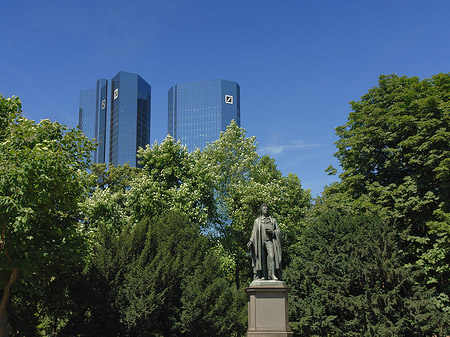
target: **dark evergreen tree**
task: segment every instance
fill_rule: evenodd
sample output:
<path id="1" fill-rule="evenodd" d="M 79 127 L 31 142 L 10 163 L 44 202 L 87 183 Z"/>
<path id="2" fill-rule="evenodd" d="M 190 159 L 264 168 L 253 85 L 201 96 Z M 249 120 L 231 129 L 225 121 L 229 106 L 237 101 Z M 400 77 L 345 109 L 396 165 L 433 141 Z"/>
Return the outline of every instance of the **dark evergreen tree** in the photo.
<path id="1" fill-rule="evenodd" d="M 296 249 L 296 255 L 286 273 L 287 283 L 294 288 L 290 294 L 290 314 L 293 330 L 300 336 L 431 336 L 436 331 L 432 320 L 434 307 L 431 302 L 431 293 L 417 283 L 420 277 L 418 271 L 404 265 L 402 251 L 398 248 L 399 235 L 394 226 L 390 225 L 374 212 L 362 212 L 358 214 L 323 207 L 319 213 L 312 219 Z"/>
<path id="2" fill-rule="evenodd" d="M 119 336 L 239 336 L 245 331 L 246 319 L 246 295 L 223 276 L 215 251 L 211 249 L 211 242 L 201 234 L 199 226 L 191 224 L 187 215 L 178 212 L 164 214 L 153 219 L 145 218 L 135 225 L 126 227 L 118 237 L 106 231 L 100 235 L 105 239 L 97 246 L 93 256 L 92 265 L 84 283 L 87 288 L 77 294 L 86 296 L 80 301 L 84 306 L 66 326 L 66 335 L 87 336 L 102 335 Z M 75 322 L 83 318 L 87 323 L 79 325 L 77 331 Z M 103 324 L 108 329 L 101 331 L 100 328 Z M 99 304 L 94 301 L 100 297 Z"/>

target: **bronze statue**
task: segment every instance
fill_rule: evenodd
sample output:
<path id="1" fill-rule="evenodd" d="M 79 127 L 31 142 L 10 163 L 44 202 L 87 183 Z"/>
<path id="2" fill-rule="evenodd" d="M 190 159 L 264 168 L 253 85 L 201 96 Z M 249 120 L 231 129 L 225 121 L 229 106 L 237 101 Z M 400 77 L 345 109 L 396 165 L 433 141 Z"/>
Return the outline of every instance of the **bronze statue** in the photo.
<path id="1" fill-rule="evenodd" d="M 264 203 L 260 206 L 261 214 L 254 222 L 254 224 L 251 237 L 247 245 L 252 250 L 252 262 L 254 277 L 255 280 L 276 280 L 281 279 L 281 274 L 282 270 L 281 265 L 282 254 L 281 249 L 281 232 L 275 219 L 269 216 L 269 207 Z"/>

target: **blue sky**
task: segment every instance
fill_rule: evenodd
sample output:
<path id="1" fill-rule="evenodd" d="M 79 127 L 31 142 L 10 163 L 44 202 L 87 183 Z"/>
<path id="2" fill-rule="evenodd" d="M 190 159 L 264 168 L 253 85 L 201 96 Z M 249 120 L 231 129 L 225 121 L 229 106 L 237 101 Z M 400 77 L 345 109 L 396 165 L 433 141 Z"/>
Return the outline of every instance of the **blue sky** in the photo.
<path id="1" fill-rule="evenodd" d="M 259 153 L 272 155 L 283 174 L 290 172 L 297 174 L 305 188 L 311 188 L 313 195 L 319 194 L 325 185 L 337 179 L 323 173 L 329 165 L 339 166 L 333 154 L 336 150 L 334 128 L 346 122 L 352 100 L 357 100 L 370 88 L 376 86 L 379 74 L 395 74 L 428 78 L 437 73 L 450 71 L 450 1 L 318 0 L 303 1 L 229 0 L 225 1 L 205 0 L 88 1 L 84 0 L 45 1 L 20 1 L 4 0 L 1 5 L 2 17 L 0 21 L 0 92 L 5 96 L 17 95 L 22 99 L 25 116 L 35 120 L 49 118 L 74 127 L 78 122 L 79 90 L 94 88 L 97 78 L 111 78 L 120 70 L 138 73 L 152 86 L 152 121 L 151 138 L 160 142 L 165 138 L 167 130 L 167 90 L 176 83 L 220 78 L 239 82 L 241 89 L 241 126 L 258 139 Z"/>

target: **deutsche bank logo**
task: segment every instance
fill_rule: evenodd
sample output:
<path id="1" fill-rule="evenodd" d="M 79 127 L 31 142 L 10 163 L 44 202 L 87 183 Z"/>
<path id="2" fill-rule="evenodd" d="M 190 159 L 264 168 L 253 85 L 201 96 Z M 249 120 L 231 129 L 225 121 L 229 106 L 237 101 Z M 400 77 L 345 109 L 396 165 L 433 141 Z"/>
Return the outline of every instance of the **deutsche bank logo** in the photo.
<path id="1" fill-rule="evenodd" d="M 118 88 L 114 90 L 114 99 L 117 99 L 118 97 Z"/>
<path id="2" fill-rule="evenodd" d="M 225 103 L 229 104 L 233 104 L 233 96 L 229 95 L 225 95 Z"/>
<path id="3" fill-rule="evenodd" d="M 105 109 L 106 105 L 106 100 L 104 100 L 106 99 L 102 100 L 101 105 L 101 109 Z"/>

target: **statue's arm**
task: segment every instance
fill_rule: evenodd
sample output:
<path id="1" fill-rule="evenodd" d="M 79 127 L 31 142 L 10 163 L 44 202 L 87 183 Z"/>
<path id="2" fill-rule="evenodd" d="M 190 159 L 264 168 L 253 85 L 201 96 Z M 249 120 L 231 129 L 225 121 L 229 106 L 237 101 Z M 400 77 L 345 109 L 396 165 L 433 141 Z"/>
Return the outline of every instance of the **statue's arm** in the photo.
<path id="1" fill-rule="evenodd" d="M 252 231 L 252 233 L 250 237 L 248 244 L 247 242 L 247 247 L 250 248 L 252 246 L 255 239 L 255 229 L 257 225 L 257 223 L 256 225 L 257 220 L 255 220 Z"/>
<path id="2" fill-rule="evenodd" d="M 276 219 L 272 218 L 273 219 L 274 229 L 275 230 L 279 230 L 279 227 L 277 222 Z"/>
<path id="3" fill-rule="evenodd" d="M 274 234 L 277 240 L 281 240 L 281 231 L 279 226 L 278 225 L 277 221 L 274 219 L 273 218 L 274 228 Z"/>

